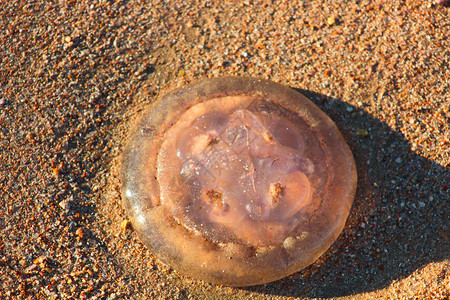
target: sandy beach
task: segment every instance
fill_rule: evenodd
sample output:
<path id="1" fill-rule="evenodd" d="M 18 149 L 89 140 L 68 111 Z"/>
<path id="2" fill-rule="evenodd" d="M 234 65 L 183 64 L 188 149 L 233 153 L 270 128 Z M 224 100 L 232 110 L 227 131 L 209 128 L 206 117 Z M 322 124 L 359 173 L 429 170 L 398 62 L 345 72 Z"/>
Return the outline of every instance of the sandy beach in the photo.
<path id="1" fill-rule="evenodd" d="M 0 5 L 0 299 L 392 299 L 449 299 L 450 290 L 450 8 L 428 1 L 265 1 L 105 1 L 2 1 Z M 258 77 L 275 81 L 299 91 L 321 108 L 336 124 L 353 152 L 357 164 L 358 182 L 356 197 L 344 230 L 332 247 L 312 265 L 284 279 L 265 285 L 242 288 L 218 286 L 192 279 L 161 263 L 142 243 L 128 224 L 121 200 L 119 173 L 123 148 L 132 127 L 151 103 L 161 95 L 195 80 L 227 75 Z"/>

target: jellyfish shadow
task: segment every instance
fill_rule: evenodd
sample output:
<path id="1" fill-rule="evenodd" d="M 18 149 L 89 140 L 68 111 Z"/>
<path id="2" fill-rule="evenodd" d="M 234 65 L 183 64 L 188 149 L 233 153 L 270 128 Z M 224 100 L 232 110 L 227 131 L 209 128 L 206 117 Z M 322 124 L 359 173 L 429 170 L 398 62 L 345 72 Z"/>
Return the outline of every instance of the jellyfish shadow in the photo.
<path id="1" fill-rule="evenodd" d="M 430 263 L 443 261 L 450 257 L 450 226 L 448 216 L 450 209 L 450 170 L 413 152 L 410 145 L 401 132 L 391 129 L 388 125 L 373 117 L 362 108 L 353 107 L 337 99 L 332 99 L 317 93 L 300 89 L 294 89 L 306 96 L 327 113 L 339 128 L 354 154 L 358 172 L 358 186 L 354 204 L 342 234 L 329 250 L 316 262 L 302 271 L 279 281 L 259 286 L 242 288 L 248 291 L 264 294 L 283 296 L 325 298 L 353 295 L 382 289 L 388 286 L 395 280 L 401 280 Z"/>

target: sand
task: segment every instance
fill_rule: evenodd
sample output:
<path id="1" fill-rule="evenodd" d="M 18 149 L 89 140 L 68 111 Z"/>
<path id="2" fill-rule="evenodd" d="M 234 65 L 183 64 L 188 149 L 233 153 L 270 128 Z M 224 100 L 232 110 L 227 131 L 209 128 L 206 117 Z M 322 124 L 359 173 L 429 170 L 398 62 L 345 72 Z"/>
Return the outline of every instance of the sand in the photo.
<path id="1" fill-rule="evenodd" d="M 217 1 L 130 1 L 2 1 L 0 8 L 0 299 L 81 299 L 268 299 L 310 298 L 387 299 L 447 299 L 450 295 L 450 9 L 430 1 L 228 1 L 221 4 Z M 119 172 L 122 149 L 130 129 L 146 108 L 160 95 L 193 80 L 224 75 L 234 75 L 266 78 L 297 89 L 314 102 L 334 120 L 350 146 L 356 159 L 359 179 L 357 195 L 344 231 L 330 249 L 316 263 L 289 277 L 267 285 L 245 288 L 216 286 L 189 278 L 162 264 L 141 242 L 129 226 L 121 204 Z"/>

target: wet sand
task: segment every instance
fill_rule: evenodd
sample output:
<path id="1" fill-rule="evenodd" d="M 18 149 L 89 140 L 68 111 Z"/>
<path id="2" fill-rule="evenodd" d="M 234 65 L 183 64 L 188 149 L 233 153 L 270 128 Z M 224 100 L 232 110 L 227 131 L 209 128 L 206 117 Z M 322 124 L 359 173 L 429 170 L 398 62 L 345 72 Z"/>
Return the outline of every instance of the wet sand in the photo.
<path id="1" fill-rule="evenodd" d="M 268 299 L 310 298 L 405 299 L 447 299 L 450 295 L 450 18 L 450 8 L 436 5 L 431 1 L 282 1 L 244 1 L 240 4 L 203 1 L 194 4 L 176 0 L 165 3 L 161 1 L 72 1 L 52 3 L 45 1 L 6 1 L 0 5 L 0 239 L 0 298 L 127 299 Z M 158 96 L 193 80 L 224 75 L 234 75 L 266 78 L 291 87 L 306 95 L 335 121 L 355 155 L 359 177 L 357 195 L 344 231 L 330 249 L 314 264 L 289 277 L 270 284 L 246 288 L 221 287 L 191 279 L 160 263 L 127 225 L 120 195 L 119 169 L 122 150 L 131 126 Z"/>

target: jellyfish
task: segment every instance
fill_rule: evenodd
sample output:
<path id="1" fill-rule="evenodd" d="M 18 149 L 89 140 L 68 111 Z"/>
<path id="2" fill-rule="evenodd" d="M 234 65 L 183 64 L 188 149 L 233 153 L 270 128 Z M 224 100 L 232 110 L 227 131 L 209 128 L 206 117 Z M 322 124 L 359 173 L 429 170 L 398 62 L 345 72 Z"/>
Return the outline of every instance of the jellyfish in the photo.
<path id="1" fill-rule="evenodd" d="M 153 103 L 133 130 L 124 151 L 121 176 L 123 203 L 128 216 L 140 238 L 160 260 L 186 275 L 212 283 L 231 286 L 251 286 L 275 281 L 298 271 L 312 263 L 329 248 L 342 231 L 354 198 L 357 178 L 355 164 L 351 151 L 337 128 L 328 116 L 304 96 L 292 89 L 267 80 L 237 77 L 223 77 L 200 81 L 170 92 Z"/>

